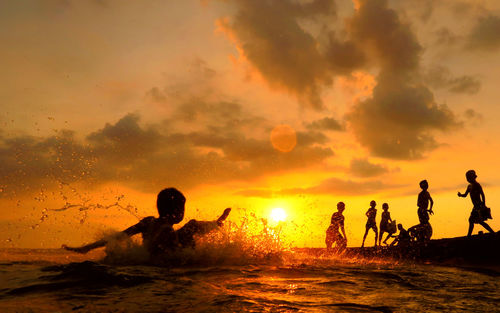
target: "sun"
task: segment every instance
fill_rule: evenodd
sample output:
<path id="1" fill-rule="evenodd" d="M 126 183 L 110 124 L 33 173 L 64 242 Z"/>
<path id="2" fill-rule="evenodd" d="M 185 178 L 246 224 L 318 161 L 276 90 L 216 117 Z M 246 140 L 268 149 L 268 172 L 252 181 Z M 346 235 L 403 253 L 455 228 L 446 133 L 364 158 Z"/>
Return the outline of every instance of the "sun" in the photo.
<path id="1" fill-rule="evenodd" d="M 284 209 L 280 208 L 275 208 L 271 210 L 270 217 L 273 222 L 284 222 L 287 217 L 287 215 Z"/>

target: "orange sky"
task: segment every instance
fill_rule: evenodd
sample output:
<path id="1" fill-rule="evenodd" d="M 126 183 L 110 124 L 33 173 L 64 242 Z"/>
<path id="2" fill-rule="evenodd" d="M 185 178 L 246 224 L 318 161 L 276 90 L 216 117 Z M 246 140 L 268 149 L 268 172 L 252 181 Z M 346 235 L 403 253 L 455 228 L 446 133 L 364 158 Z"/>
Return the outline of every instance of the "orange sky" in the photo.
<path id="1" fill-rule="evenodd" d="M 3 106 L 0 115 L 0 247 L 58 247 L 61 243 L 78 244 L 90 241 L 109 229 L 120 230 L 148 215 L 155 215 L 155 195 L 163 188 L 173 186 L 186 193 L 186 219 L 214 219 L 226 207 L 234 207 L 230 220 L 237 224 L 243 216 L 268 217 L 272 208 L 281 207 L 288 213 L 283 235 L 296 246 L 323 246 L 325 229 L 338 201 L 346 202 L 346 229 L 350 245 L 360 245 L 364 230 L 365 216 L 370 200 L 389 203 L 392 217 L 407 227 L 417 224 L 416 204 L 419 180 L 428 179 L 436 213 L 431 218 L 435 237 L 466 235 L 471 200 L 455 196 L 466 189 L 465 172 L 475 168 L 494 218 L 489 224 L 497 231 L 500 227 L 500 186 L 498 105 L 500 5 L 497 1 L 447 0 L 439 1 L 387 0 L 346 0 L 124 1 L 96 0 L 90 1 L 54 0 L 50 1 L 13 1 L 0 3 L 0 36 L 4 49 L 0 49 L 0 100 Z"/>

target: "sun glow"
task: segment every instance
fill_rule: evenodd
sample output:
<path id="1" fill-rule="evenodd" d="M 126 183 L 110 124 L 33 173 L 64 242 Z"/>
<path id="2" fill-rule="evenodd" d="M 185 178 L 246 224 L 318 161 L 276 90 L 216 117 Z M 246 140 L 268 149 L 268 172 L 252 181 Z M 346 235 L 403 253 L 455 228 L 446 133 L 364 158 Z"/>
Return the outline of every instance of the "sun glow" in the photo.
<path id="1" fill-rule="evenodd" d="M 273 222 L 280 222 L 285 221 L 285 220 L 287 217 L 287 215 L 284 209 L 280 208 L 275 208 L 271 210 L 270 217 Z"/>

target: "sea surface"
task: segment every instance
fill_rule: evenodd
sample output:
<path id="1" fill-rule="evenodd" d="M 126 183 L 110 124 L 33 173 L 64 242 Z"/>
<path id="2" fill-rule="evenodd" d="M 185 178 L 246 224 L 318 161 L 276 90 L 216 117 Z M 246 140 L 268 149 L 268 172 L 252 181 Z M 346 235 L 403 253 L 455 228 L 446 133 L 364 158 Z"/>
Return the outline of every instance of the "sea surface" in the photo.
<path id="1" fill-rule="evenodd" d="M 102 250 L 83 255 L 68 252 L 61 249 L 1 249 L 0 254 L 0 312 L 500 312 L 500 272 L 490 269 L 466 268 L 425 264 L 397 263 L 387 260 L 344 259 L 340 257 L 318 257 L 294 250 L 258 256 L 238 255 L 233 251 L 193 251 L 180 253 L 174 257 L 183 261 L 157 265 L 148 263 L 133 254 L 137 252 L 116 253 L 110 257 Z"/>

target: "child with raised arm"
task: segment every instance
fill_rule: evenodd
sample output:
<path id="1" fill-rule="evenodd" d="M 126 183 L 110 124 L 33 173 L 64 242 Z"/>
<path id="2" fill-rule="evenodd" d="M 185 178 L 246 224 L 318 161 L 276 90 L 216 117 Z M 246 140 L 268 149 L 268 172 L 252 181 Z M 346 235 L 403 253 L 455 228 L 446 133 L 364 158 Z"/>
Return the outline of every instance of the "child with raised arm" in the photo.
<path id="1" fill-rule="evenodd" d="M 142 234 L 143 244 L 149 252 L 151 256 L 157 255 L 163 252 L 175 249 L 179 247 L 194 246 L 194 236 L 205 234 L 221 226 L 232 210 L 228 207 L 216 221 L 201 221 L 191 220 L 179 230 L 175 231 L 172 226 L 182 221 L 184 217 L 185 205 L 186 200 L 183 194 L 175 188 L 168 188 L 161 191 L 158 195 L 157 200 L 158 218 L 151 216 L 144 218 L 136 224 L 124 230 L 120 233 L 130 236 L 140 233 Z M 96 248 L 105 246 L 107 242 L 104 238 L 95 242 L 79 247 L 70 247 L 63 245 L 64 249 L 80 253 L 85 253 Z"/>
<path id="2" fill-rule="evenodd" d="M 418 210 L 417 212 L 420 224 L 424 225 L 429 223 L 429 214 L 433 215 L 434 213 L 432 209 L 433 207 L 433 200 L 428 191 L 427 191 L 429 186 L 427 180 L 423 180 L 419 183 L 419 187 L 423 190 L 419 193 L 417 202 Z M 429 206 L 429 201 L 430 203 L 430 209 Z"/>
<path id="3" fill-rule="evenodd" d="M 466 197 L 470 192 L 470 197 L 473 204 L 473 208 L 471 214 L 469 218 L 469 227 L 467 237 L 471 236 L 475 222 L 481 225 L 491 233 L 495 233 L 492 229 L 485 221 L 489 218 L 491 218 L 491 214 L 485 203 L 485 196 L 483 190 L 481 186 L 476 180 L 477 176 L 474 170 L 470 170 L 466 172 L 466 178 L 469 184 L 464 194 L 458 192 L 458 197 Z"/>
<path id="4" fill-rule="evenodd" d="M 373 199 L 370 203 L 370 207 L 366 213 L 367 219 L 368 217 L 365 227 L 366 228 L 361 248 L 365 247 L 364 246 L 365 240 L 370 229 L 372 229 L 375 233 L 375 242 L 374 246 L 376 247 L 377 245 L 378 231 L 376 223 L 376 215 L 377 211 L 375 207 L 376 207 L 376 203 Z"/>

